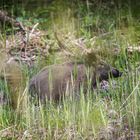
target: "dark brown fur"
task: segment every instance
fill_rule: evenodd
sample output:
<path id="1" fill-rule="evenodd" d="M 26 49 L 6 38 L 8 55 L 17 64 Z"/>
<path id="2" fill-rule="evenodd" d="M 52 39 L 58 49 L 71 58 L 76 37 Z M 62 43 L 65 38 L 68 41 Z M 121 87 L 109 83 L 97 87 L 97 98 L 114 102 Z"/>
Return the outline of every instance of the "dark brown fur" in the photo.
<path id="1" fill-rule="evenodd" d="M 67 64 L 54 65 L 46 67 L 42 70 L 30 80 L 29 89 L 32 96 L 37 96 L 40 100 L 44 102 L 46 99 L 46 97 L 49 101 L 51 99 L 55 101 L 56 101 L 60 100 L 63 95 L 66 96 L 73 93 L 76 94 L 80 87 L 82 85 L 85 91 L 88 86 L 88 80 L 92 79 L 91 80 L 91 86 L 90 88 L 92 89 L 96 87 L 96 80 L 98 79 L 99 81 L 104 80 L 108 80 L 110 75 L 110 77 L 117 77 L 121 76 L 121 73 L 117 70 L 104 63 L 99 65 L 95 68 L 92 67 L 88 68 L 83 64 L 77 64 L 77 65 L 73 63 L 65 63 Z"/>

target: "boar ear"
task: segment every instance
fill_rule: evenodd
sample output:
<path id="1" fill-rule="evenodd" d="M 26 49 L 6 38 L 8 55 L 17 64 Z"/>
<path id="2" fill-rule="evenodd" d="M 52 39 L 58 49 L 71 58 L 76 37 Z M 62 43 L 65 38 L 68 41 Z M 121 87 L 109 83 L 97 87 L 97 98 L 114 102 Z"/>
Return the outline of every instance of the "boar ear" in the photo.
<path id="1" fill-rule="evenodd" d="M 111 72 L 111 75 L 116 78 L 119 77 L 123 76 L 122 75 L 122 71 L 121 73 L 119 70 L 113 68 Z"/>
<path id="2" fill-rule="evenodd" d="M 95 52 L 97 51 L 91 50 L 89 51 L 84 54 L 83 55 L 84 61 L 87 66 L 91 66 L 94 67 L 99 63 L 100 63 L 101 59 L 97 53 Z"/>

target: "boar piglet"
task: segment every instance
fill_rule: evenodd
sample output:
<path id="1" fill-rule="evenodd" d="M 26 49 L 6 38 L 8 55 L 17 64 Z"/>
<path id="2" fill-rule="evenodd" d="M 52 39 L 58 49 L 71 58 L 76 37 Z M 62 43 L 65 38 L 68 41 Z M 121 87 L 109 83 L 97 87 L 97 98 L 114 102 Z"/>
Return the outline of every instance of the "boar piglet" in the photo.
<path id="1" fill-rule="evenodd" d="M 95 68 L 93 67 L 87 68 L 84 64 L 67 63 L 63 64 L 48 66 L 44 68 L 36 75 L 30 80 L 29 87 L 29 93 L 31 93 L 31 96 L 36 97 L 42 101 L 40 102 L 44 102 L 47 100 L 59 101 L 64 95 L 64 97 L 70 95 L 70 94 L 77 94 L 80 89 L 81 86 L 83 86 L 84 90 L 85 91 L 88 86 L 87 84 L 89 83 L 88 80 L 91 79 L 90 82 L 91 88 L 92 90 L 95 86 L 96 88 L 96 83 L 97 79 L 100 81 L 109 79 L 109 77 L 120 77 L 122 73 L 118 71 L 118 70 L 112 67 L 107 64 L 101 64 Z M 72 93 L 71 92 L 73 90 L 75 91 Z"/>

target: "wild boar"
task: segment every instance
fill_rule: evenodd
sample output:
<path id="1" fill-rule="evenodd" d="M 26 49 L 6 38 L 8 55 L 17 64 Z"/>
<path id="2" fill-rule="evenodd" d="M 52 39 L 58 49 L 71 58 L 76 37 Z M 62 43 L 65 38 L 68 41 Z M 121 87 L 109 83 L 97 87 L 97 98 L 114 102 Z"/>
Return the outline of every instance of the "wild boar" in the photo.
<path id="1" fill-rule="evenodd" d="M 0 67 L 1 65 L 0 70 L 0 79 L 7 84 L 8 89 L 4 95 L 5 99 L 8 103 L 9 104 L 11 105 L 13 109 L 16 109 L 18 104 L 22 104 L 20 103 L 17 102 L 20 101 L 20 98 L 22 98 L 22 94 L 24 90 L 25 86 L 24 85 L 24 80 L 23 80 L 24 78 L 22 70 L 20 66 L 14 59 L 10 58 L 9 57 L 5 52 L 0 52 Z"/>
<path id="2" fill-rule="evenodd" d="M 90 87 L 92 90 L 96 87 L 97 81 L 98 80 L 100 81 L 109 79 L 109 77 L 119 77 L 123 74 L 121 72 L 107 64 L 103 63 L 102 63 L 94 68 L 94 67 L 87 68 L 85 65 L 85 64 L 66 63 L 64 64 L 63 64 L 48 66 L 44 68 L 36 75 L 30 80 L 29 85 L 29 90 L 31 94 L 31 96 L 34 96 L 38 98 L 41 102 L 45 102 L 47 100 L 46 99 L 55 101 L 59 101 L 63 96 L 67 96 L 70 94 L 77 94 L 80 89 L 81 85 L 83 87 L 85 92 L 89 86 L 89 80 L 90 82 Z"/>

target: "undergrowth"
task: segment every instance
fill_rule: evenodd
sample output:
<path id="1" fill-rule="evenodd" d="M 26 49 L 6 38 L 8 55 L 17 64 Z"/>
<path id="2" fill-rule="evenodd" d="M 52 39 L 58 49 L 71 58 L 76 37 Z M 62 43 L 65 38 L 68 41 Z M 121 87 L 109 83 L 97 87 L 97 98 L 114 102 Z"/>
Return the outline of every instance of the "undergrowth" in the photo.
<path id="1" fill-rule="evenodd" d="M 126 8 L 117 9 L 118 7 L 114 4 L 110 5 L 100 4 L 95 1 L 94 6 L 100 5 L 93 10 L 92 9 L 90 3 L 83 4 L 79 1 L 78 6 L 78 11 L 73 3 L 74 8 L 68 7 L 68 5 L 63 9 L 61 8 L 65 5 L 59 4 L 55 7 L 55 3 L 51 4 L 54 6 L 47 8 L 53 12 L 49 17 L 49 23 L 47 23 L 48 27 L 44 26 L 46 22 L 42 23 L 43 29 L 47 28 L 49 35 L 48 41 L 57 48 L 58 46 L 54 33 L 55 32 L 59 33 L 59 38 L 64 41 L 61 43 L 65 44 L 66 48 L 70 48 L 77 56 L 81 54 L 81 52 L 75 52 L 78 50 L 74 50 L 71 42 L 78 38 L 84 39 L 87 48 L 98 50 L 98 54 L 102 59 L 121 70 L 123 73 L 122 77 L 117 80 L 117 88 L 110 88 L 108 92 L 104 91 L 87 91 L 91 94 L 85 99 L 82 87 L 80 93 L 81 95 L 79 100 L 67 99 L 58 104 L 49 101 L 45 106 L 41 104 L 37 106 L 30 102 L 27 95 L 25 103 L 24 109 L 20 110 L 13 110 L 6 105 L 0 105 L 0 139 L 21 139 L 23 140 L 28 139 L 53 140 L 74 139 L 72 140 L 85 139 L 89 140 L 92 139 L 110 140 L 115 139 L 140 139 L 139 135 L 140 127 L 139 123 L 140 117 L 140 110 L 139 103 L 140 105 L 139 84 L 139 52 L 130 54 L 126 51 L 128 46 L 138 46 L 139 40 L 139 32 L 137 29 L 140 25 L 133 17 L 129 6 L 123 6 Z M 60 63 L 66 60 L 62 58 L 62 54 L 53 53 L 44 61 L 45 65 Z M 40 59 L 33 69 L 28 70 L 28 68 L 24 69 L 27 79 L 39 71 L 39 66 Z M 4 83 L 0 84 L 1 92 L 8 90 Z M 49 10 L 44 10 L 34 16 L 44 14 L 46 11 L 49 16 Z M 28 91 L 24 90 L 25 94 L 28 95 Z M 28 81 L 24 81 L 27 83 L 26 90 L 28 87 Z M 18 20 L 25 20 L 19 17 Z M 112 15 L 108 13 L 112 11 Z M 26 17 L 25 11 L 23 12 Z M 78 14 L 75 16 L 76 11 Z M 117 53 L 111 51 L 113 50 Z"/>

